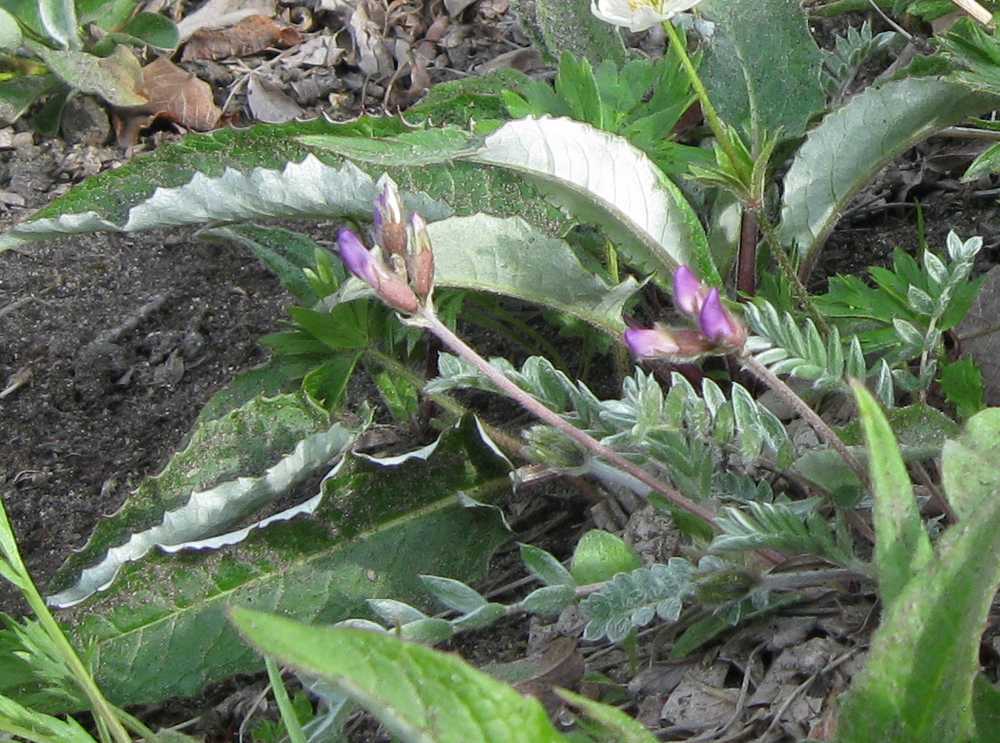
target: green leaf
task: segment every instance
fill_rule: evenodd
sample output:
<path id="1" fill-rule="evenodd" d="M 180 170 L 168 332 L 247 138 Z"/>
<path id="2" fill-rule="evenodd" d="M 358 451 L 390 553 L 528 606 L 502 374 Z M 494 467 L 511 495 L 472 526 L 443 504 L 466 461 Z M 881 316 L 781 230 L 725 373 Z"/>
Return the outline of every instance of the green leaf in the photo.
<path id="1" fill-rule="evenodd" d="M 97 681 L 115 704 L 123 705 L 196 694 L 206 684 L 238 673 L 256 671 L 262 664 L 225 623 L 226 606 L 251 604 L 305 621 L 326 623 L 370 615 L 365 599 L 390 596 L 400 601 L 423 602 L 428 598 L 418 574 L 436 574 L 468 582 L 481 576 L 494 549 L 509 537 L 498 512 L 492 508 L 462 506 L 460 495 L 488 502 L 509 492 L 509 467 L 481 437 L 473 419 L 445 433 L 434 445 L 389 459 L 349 455 L 325 480 L 321 492 L 296 509 L 304 517 L 272 523 L 231 546 L 196 556 L 154 555 L 125 567 L 108 592 L 67 616 L 78 646 L 94 646 Z"/>
<path id="2" fill-rule="evenodd" d="M 580 608 L 588 622 L 584 629 L 583 639 L 591 641 L 606 637 L 612 642 L 621 642 L 635 629 L 645 626 L 656 618 L 669 622 L 675 621 L 679 618 L 684 599 L 694 594 L 694 567 L 684 558 L 671 558 L 667 564 L 659 564 L 616 575 L 604 588 L 581 601 Z"/>
<path id="3" fill-rule="evenodd" d="M 997 466 L 997 457 L 1000 452 L 1000 408 L 990 408 L 975 415 L 968 420 L 960 436 L 945 442 L 942 453 L 941 470 L 942 481 L 949 500 L 960 520 L 976 518 L 985 501 L 996 498 L 1000 487 L 1000 470 Z"/>
<path id="4" fill-rule="evenodd" d="M 878 740 L 935 741 L 993 740 L 995 727 L 978 730 L 973 712 L 974 686 L 979 675 L 980 640 L 1000 579 L 1000 562 L 994 558 L 1000 548 L 1000 499 L 993 497 L 981 501 L 974 518 L 964 518 L 946 531 L 937 544 L 938 558 L 926 561 L 885 608 L 883 622 L 874 637 L 864 670 L 854 681 L 844 701 L 838 721 L 838 740 L 844 743 L 859 743 Z M 946 492 L 952 500 L 961 493 Z M 985 713 L 981 700 L 977 712 Z"/>
<path id="5" fill-rule="evenodd" d="M 328 358 L 321 364 L 307 373 L 303 378 L 302 389 L 313 403 L 327 410 L 332 411 L 340 407 L 345 397 L 347 386 L 353 375 L 356 365 L 363 355 L 361 350 L 351 352 L 337 353 Z"/>
<path id="6" fill-rule="evenodd" d="M 984 383 L 982 373 L 974 361 L 968 357 L 950 363 L 944 364 L 941 369 L 940 385 L 943 393 L 950 403 L 954 405 L 959 417 L 967 418 L 976 414 L 984 408 Z"/>
<path id="7" fill-rule="evenodd" d="M 311 287 L 302 269 L 315 267 L 314 255 L 316 250 L 325 250 L 307 235 L 278 227 L 263 227 L 251 224 L 237 224 L 200 231 L 199 237 L 208 240 L 227 240 L 247 249 L 261 261 L 281 282 L 283 287 L 296 297 L 303 305 L 313 306 L 320 298 Z"/>
<path id="8" fill-rule="evenodd" d="M 171 50 L 176 48 L 179 42 L 179 33 L 176 25 L 167 17 L 157 13 L 140 12 L 129 20 L 127 24 L 122 28 L 122 33 L 139 41 L 161 50 Z"/>
<path id="9" fill-rule="evenodd" d="M 907 471 L 891 428 L 877 402 L 863 386 L 855 382 L 853 386 L 869 454 L 869 468 L 874 496 L 873 518 L 876 536 L 875 561 L 881 599 L 890 610 L 897 608 L 897 600 L 916 575 L 927 569 L 935 557 L 923 525 Z"/>
<path id="10" fill-rule="evenodd" d="M 308 146 L 331 151 L 355 161 L 366 162 L 384 167 L 393 166 L 415 166 L 443 163 L 475 152 L 482 143 L 463 129 L 453 128 L 436 129 L 432 128 L 407 132 L 390 137 L 378 138 L 364 138 L 352 136 L 317 135 L 300 137 L 299 141 Z"/>
<path id="11" fill-rule="evenodd" d="M 264 364 L 240 373 L 225 387 L 215 393 L 201 410 L 195 424 L 196 426 L 224 416 L 258 397 L 272 397 L 293 391 L 295 381 L 302 376 L 296 364 L 286 358 L 273 358 Z"/>
<path id="12" fill-rule="evenodd" d="M 424 575 L 419 577 L 427 590 L 440 602 L 450 609 L 464 613 L 470 613 L 486 605 L 487 601 L 481 594 L 462 582 L 437 576 Z"/>
<path id="13" fill-rule="evenodd" d="M 36 100 L 58 89 L 60 85 L 58 78 L 50 74 L 33 76 L 21 76 L 0 82 L 0 124 L 9 125 L 21 117 Z"/>
<path id="14" fill-rule="evenodd" d="M 575 599 L 575 590 L 568 585 L 550 585 L 536 589 L 530 593 L 518 603 L 519 607 L 526 612 L 543 615 L 557 615 L 564 609 L 573 603 Z"/>
<path id="15" fill-rule="evenodd" d="M 527 569 L 547 586 L 563 585 L 574 589 L 577 584 L 571 573 L 552 555 L 543 549 L 527 544 L 519 544 L 520 556 Z"/>
<path id="16" fill-rule="evenodd" d="M 535 187 L 516 174 L 463 162 L 407 168 L 382 168 L 366 163 L 353 165 L 334 153 L 318 151 L 315 155 L 297 140 L 303 135 L 334 134 L 366 137 L 398 133 L 406 127 L 399 119 L 364 118 L 350 124 L 335 124 L 322 119 L 187 135 L 181 141 L 161 147 L 118 168 L 92 177 L 0 237 L 0 252 L 31 240 L 47 239 L 60 234 L 106 230 L 132 231 L 154 227 L 267 218 L 313 218 L 364 221 L 371 220 L 376 178 L 386 171 L 400 186 L 408 209 L 419 211 L 430 222 L 453 213 L 472 214 L 487 208 L 498 217 L 518 215 L 550 234 L 563 234 L 570 224 L 557 208 L 548 204 Z"/>
<path id="17" fill-rule="evenodd" d="M 365 302 L 349 302 L 337 305 L 328 312 L 322 312 L 302 307 L 292 307 L 289 311 L 296 323 L 333 351 L 361 349 L 368 345 L 367 326 L 367 306 Z"/>
<path id="18" fill-rule="evenodd" d="M 186 448 L 175 454 L 161 474 L 146 479 L 118 512 L 100 522 L 86 546 L 73 554 L 59 571 L 50 588 L 58 592 L 47 599 L 52 606 L 63 607 L 72 605 L 108 587 L 124 564 L 140 559 L 155 548 L 174 549 L 189 542 L 218 535 L 324 466 L 354 441 L 357 431 L 329 422 L 298 395 L 286 395 L 274 398 L 258 398 L 219 419 L 197 425 Z"/>
<path id="19" fill-rule="evenodd" d="M 699 71 L 723 120 L 738 129 L 745 125 L 757 143 L 762 145 L 764 134 L 781 131 L 782 137 L 795 138 L 804 133 L 810 118 L 824 107 L 825 97 L 820 81 L 822 56 L 808 29 L 807 17 L 800 4 L 777 0 L 706 0 L 698 9 L 718 24 Z"/>
<path id="20" fill-rule="evenodd" d="M 576 60 L 570 53 L 563 53 L 559 66 L 559 71 L 555 86 L 556 92 L 566 103 L 572 118 L 600 129 L 607 129 L 601 94 L 590 63 L 587 59 Z"/>
<path id="21" fill-rule="evenodd" d="M 554 743 L 563 739 L 550 722 L 541 704 L 476 670 L 456 656 L 437 652 L 422 646 L 405 643 L 388 634 L 345 628 L 310 627 L 292 620 L 234 606 L 229 615 L 244 637 L 262 652 L 309 675 L 323 679 L 367 709 L 393 734 L 407 743 L 489 743 L 502 740 L 511 743 Z"/>
<path id="22" fill-rule="evenodd" d="M 637 267 L 650 274 L 665 288 L 671 288 L 673 272 L 681 264 L 694 266 L 705 281 L 715 284 L 722 283 L 710 257 L 706 237 L 698 219 L 678 188 L 665 177 L 646 155 L 621 138 L 567 118 L 553 119 L 511 121 L 487 137 L 483 147 L 469 159 L 514 170 L 531 178 L 548 194 L 580 219 L 597 223 L 617 241 L 624 256 Z M 607 163 L 614 163 L 615 167 L 609 171 Z"/>
<path id="23" fill-rule="evenodd" d="M 522 23 L 540 49 L 556 61 L 567 51 L 579 59 L 587 59 L 594 66 L 607 59 L 620 65 L 626 59 L 625 48 L 615 28 L 595 18 L 591 11 L 591 4 L 586 0 L 514 0 L 514 8 Z"/>
<path id="24" fill-rule="evenodd" d="M 618 536 L 604 530 L 594 529 L 585 533 L 578 542 L 573 554 L 570 570 L 572 576 L 578 584 L 583 585 L 602 582 L 610 579 L 619 573 L 626 573 L 641 567 L 642 563 L 637 553 Z"/>
<path id="25" fill-rule="evenodd" d="M 979 155 L 966 170 L 961 179 L 964 182 L 971 182 L 1000 171 L 1000 144 L 994 144 Z"/>
<path id="26" fill-rule="evenodd" d="M 733 624 L 727 617 L 720 614 L 713 613 L 696 621 L 686 628 L 674 643 L 669 656 L 671 660 L 681 660 L 724 633 L 733 629 Z M 796 594 L 772 594 L 763 607 L 755 607 L 751 599 L 746 599 L 741 602 L 739 614 L 741 621 L 745 624 L 785 608 L 803 601 L 803 597 Z"/>
<path id="27" fill-rule="evenodd" d="M 581 709 L 588 719 L 598 723 L 606 737 L 605 740 L 620 743 L 655 743 L 659 740 L 640 723 L 615 707 L 601 703 L 584 696 L 565 689 L 554 689 L 557 695 L 572 705 Z"/>
<path id="28" fill-rule="evenodd" d="M 38 4 L 37 12 L 43 28 L 49 38 L 56 42 L 62 48 L 72 50 L 81 48 L 81 43 L 78 34 L 78 24 L 74 0 L 37 0 Z"/>
<path id="29" fill-rule="evenodd" d="M 81 92 L 98 95 L 112 105 L 123 107 L 138 106 L 147 103 L 147 99 L 140 93 L 142 73 L 139 61 L 127 47 L 117 46 L 109 57 L 99 57 L 75 50 L 52 50 L 36 44 L 37 53 L 56 76 L 68 85 Z"/>
<path id="30" fill-rule="evenodd" d="M 16 50 L 22 42 L 22 33 L 16 19 L 11 13 L 0 7 L 0 49 Z"/>
<path id="31" fill-rule="evenodd" d="M 843 106 L 825 117 L 820 124 L 809 132 L 785 178 L 784 199 L 778 237 L 783 244 L 794 249 L 799 257 L 802 276 L 809 274 L 827 238 L 850 201 L 886 165 L 896 157 L 941 129 L 955 124 L 968 117 L 996 107 L 996 99 L 987 95 L 971 92 L 956 83 L 932 77 L 900 79 L 871 87 L 853 97 Z"/>
<path id="32" fill-rule="evenodd" d="M 480 214 L 468 217 L 457 217 L 433 223 L 428 228 L 435 254 L 435 282 L 437 286 L 484 291 L 520 299 L 554 309 L 580 319 L 610 335 L 619 337 L 625 328 L 622 318 L 623 305 L 639 287 L 631 277 L 617 286 L 609 286 L 582 266 L 571 247 L 564 241 L 549 237 L 520 218 L 503 219 Z"/>

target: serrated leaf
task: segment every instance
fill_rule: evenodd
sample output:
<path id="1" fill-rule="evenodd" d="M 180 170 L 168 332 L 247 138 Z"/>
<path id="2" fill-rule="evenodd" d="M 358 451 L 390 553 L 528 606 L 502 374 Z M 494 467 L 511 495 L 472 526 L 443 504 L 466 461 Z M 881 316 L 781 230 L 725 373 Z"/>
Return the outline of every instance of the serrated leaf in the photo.
<path id="1" fill-rule="evenodd" d="M 941 389 L 948 401 L 954 405 L 959 416 L 965 418 L 974 415 L 984 408 L 984 384 L 982 372 L 973 360 L 968 357 L 942 366 L 940 381 Z"/>
<path id="2" fill-rule="evenodd" d="M 57 574 L 52 585 L 62 588 L 47 598 L 50 606 L 69 607 L 108 587 L 125 564 L 138 560 L 157 547 L 172 548 L 223 533 L 238 521 L 272 501 L 343 452 L 355 439 L 359 431 L 338 424 L 330 425 L 296 394 L 255 400 L 220 418 L 197 425 L 186 448 L 174 456 L 163 472 L 144 481 L 117 513 L 99 523 L 86 546 L 71 556 Z"/>
<path id="3" fill-rule="evenodd" d="M 569 571 L 553 556 L 545 550 L 529 544 L 519 544 L 521 559 L 527 569 L 547 586 L 560 585 L 576 588 L 576 582 Z"/>
<path id="4" fill-rule="evenodd" d="M 700 68 L 700 73 L 722 118 L 731 125 L 751 131 L 756 138 L 781 130 L 784 137 L 795 138 L 803 133 L 811 117 L 823 107 L 825 98 L 820 81 L 822 57 L 809 31 L 806 15 L 799 4 L 778 0 L 706 0 L 699 8 L 717 27 Z"/>
<path id="5" fill-rule="evenodd" d="M 869 453 L 869 468 L 874 498 L 873 517 L 876 536 L 875 561 L 881 598 L 890 609 L 895 608 L 897 599 L 916 575 L 927 569 L 934 559 L 933 551 L 914 496 L 911 482 L 890 425 L 871 394 L 863 387 L 855 382 L 854 391 Z"/>
<path id="6" fill-rule="evenodd" d="M 527 176 L 580 219 L 599 223 L 619 243 L 625 257 L 669 290 L 674 270 L 681 264 L 694 266 L 705 281 L 716 284 L 721 282 L 710 257 L 706 237 L 693 211 L 678 188 L 667 179 L 646 156 L 623 139 L 567 118 L 519 119 L 506 124 L 487 138 L 483 147 L 469 159 L 514 170 Z M 608 163 L 615 165 L 609 173 Z"/>
<path id="7" fill-rule="evenodd" d="M 509 492 L 509 466 L 480 436 L 475 421 L 467 420 L 444 434 L 430 453 L 379 460 L 348 455 L 336 472 L 326 479 L 310 517 L 270 525 L 230 548 L 199 556 L 198 560 L 156 555 L 126 566 L 107 594 L 81 607 L 67 618 L 79 646 L 94 645 L 96 679 L 114 703 L 122 705 L 196 694 L 206 683 L 259 668 L 261 662 L 225 624 L 225 608 L 233 604 L 251 604 L 307 621 L 328 623 L 368 615 L 366 599 L 389 597 L 418 606 L 428 598 L 417 574 L 437 574 L 468 582 L 482 575 L 492 551 L 509 537 L 495 509 L 460 505 L 458 494 L 487 501 Z"/>
<path id="8" fill-rule="evenodd" d="M 86 188 L 76 187 L 0 237 L 0 252 L 32 240 L 48 239 L 60 234 L 103 230 L 142 229 L 159 224 L 157 210 L 150 212 L 148 206 L 157 194 L 200 184 L 208 203 L 195 204 L 195 212 L 184 215 L 162 205 L 169 224 L 199 224 L 206 220 L 236 221 L 270 215 L 371 220 L 374 179 L 386 172 L 401 186 L 407 206 L 432 220 L 451 213 L 442 202 L 459 214 L 473 214 L 486 208 L 499 217 L 518 215 L 551 234 L 562 234 L 570 223 L 525 180 L 513 173 L 463 162 L 408 168 L 383 168 L 362 162 L 355 168 L 333 153 L 316 152 L 313 163 L 304 163 L 312 151 L 296 140 L 303 135 L 328 134 L 363 136 L 401 132 L 406 126 L 397 119 L 364 118 L 350 124 L 336 124 L 323 120 L 222 130 L 206 134 L 189 134 L 178 142 L 161 147 L 118 168 L 87 179 Z M 239 193 L 252 203 L 223 204 L 214 200 L 213 191 L 228 173 L 228 184 L 260 183 L 261 193 Z M 290 164 L 301 190 L 289 189 L 281 175 Z M 419 106 L 407 112 L 409 117 L 419 115 Z M 433 194 L 411 199 L 407 194 Z M 273 174 L 259 175 L 258 168 Z M 325 201 L 340 194 L 339 200 Z"/>
<path id="9" fill-rule="evenodd" d="M 580 607 L 588 622 L 584 630 L 583 639 L 591 641 L 607 637 L 609 641 L 619 642 L 629 635 L 633 630 L 644 626 L 656 618 L 666 621 L 676 621 L 680 614 L 684 599 L 694 593 L 694 568 L 688 561 L 681 558 L 671 558 L 667 564 L 657 564 L 615 576 L 603 589 L 589 596 L 581 602 Z"/>
<path id="10" fill-rule="evenodd" d="M 800 273 L 805 277 L 809 274 L 824 243 L 851 199 L 890 161 L 940 129 L 953 125 L 972 115 L 995 108 L 997 99 L 969 91 L 956 83 L 933 77 L 912 77 L 871 87 L 853 97 L 843 106 L 825 117 L 820 124 L 809 132 L 785 178 L 782 216 L 777 236 L 784 245 L 795 249 L 800 261 Z"/>
<path id="11" fill-rule="evenodd" d="M 314 628 L 284 618 L 236 607 L 230 614 L 242 634 L 264 653 L 313 676 L 320 677 L 365 707 L 392 733 L 408 743 L 490 743 L 501 740 L 513 743 L 554 743 L 561 740 L 538 701 L 522 695 L 465 664 L 459 657 L 437 652 L 421 646 L 404 643 L 390 635 L 343 628 Z"/>
<path id="12" fill-rule="evenodd" d="M 434 598 L 449 608 L 464 613 L 471 613 L 487 604 L 486 599 L 474 589 L 460 581 L 436 576 L 424 575 L 419 577 Z"/>

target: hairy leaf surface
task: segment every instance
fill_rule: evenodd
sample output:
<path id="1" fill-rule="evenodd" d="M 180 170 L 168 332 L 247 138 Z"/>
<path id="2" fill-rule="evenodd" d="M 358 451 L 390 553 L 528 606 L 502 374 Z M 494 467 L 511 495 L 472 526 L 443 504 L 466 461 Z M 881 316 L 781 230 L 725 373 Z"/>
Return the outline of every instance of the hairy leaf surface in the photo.
<path id="1" fill-rule="evenodd" d="M 420 645 L 403 642 L 390 634 L 349 628 L 310 627 L 289 619 L 243 608 L 233 608 L 231 619 L 250 642 L 267 654 L 310 675 L 321 678 L 366 708 L 394 735 L 407 743 L 556 743 L 564 739 L 553 726 L 538 700 L 520 693 L 472 667 L 455 655 L 438 652 Z"/>
<path id="2" fill-rule="evenodd" d="M 482 438 L 474 421 L 470 420 L 442 435 L 435 445 L 389 459 L 349 456 L 325 480 L 320 492 L 298 509 L 304 516 L 253 531 L 236 545 L 196 556 L 155 554 L 125 567 L 107 592 L 82 605 L 70 615 L 75 640 L 82 645 L 94 644 L 97 680 L 116 704 L 132 704 L 197 693 L 206 683 L 260 668 L 261 661 L 237 636 L 224 617 L 228 604 L 252 605 L 309 622 L 333 622 L 350 617 L 370 616 L 365 599 L 388 596 L 420 605 L 428 597 L 418 575 L 433 574 L 468 581 L 480 575 L 494 548 L 508 537 L 499 516 L 493 508 L 462 507 L 459 493 L 486 502 L 509 490 L 508 466 Z"/>
<path id="3" fill-rule="evenodd" d="M 890 161 L 935 132 L 975 114 L 996 107 L 996 98 L 972 92 L 958 84 L 937 78 L 925 77 L 893 81 L 867 89 L 827 116 L 808 134 L 785 179 L 784 198 L 779 236 L 782 243 L 795 249 L 800 261 L 800 271 L 804 277 L 809 274 L 824 243 L 851 199 Z"/>
<path id="4" fill-rule="evenodd" d="M 470 160 L 508 168 L 530 177 L 558 202 L 583 221 L 593 221 L 605 229 L 616 240 L 629 260 L 667 288 L 671 286 L 673 271 L 682 264 L 695 266 L 704 279 L 719 284 L 718 275 L 710 256 L 706 237 L 696 215 L 678 188 L 665 177 L 646 155 L 621 138 L 567 118 L 528 118 L 507 123 L 487 138 L 483 147 Z"/>

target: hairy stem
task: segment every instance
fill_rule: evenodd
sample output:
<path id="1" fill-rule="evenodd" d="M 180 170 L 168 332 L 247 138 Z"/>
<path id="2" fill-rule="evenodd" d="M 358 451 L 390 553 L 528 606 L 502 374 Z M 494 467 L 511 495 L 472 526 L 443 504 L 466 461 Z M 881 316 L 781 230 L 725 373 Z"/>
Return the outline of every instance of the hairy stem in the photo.
<path id="1" fill-rule="evenodd" d="M 761 231 L 784 276 L 791 286 L 795 299 L 802 310 L 807 313 L 824 335 L 829 335 L 830 329 L 825 317 L 818 310 L 812 300 L 808 291 L 786 252 L 777 237 L 773 226 L 768 218 L 761 210 L 757 210 L 758 223 Z"/>
<path id="2" fill-rule="evenodd" d="M 836 451 L 859 478 L 862 483 L 868 483 L 868 475 L 866 469 L 854 457 L 843 442 L 822 418 L 798 395 L 781 379 L 752 356 L 744 353 L 738 356 L 742 365 L 787 403 L 811 426 L 820 438 Z"/>
<path id="3" fill-rule="evenodd" d="M 687 498 L 581 430 L 572 425 L 509 380 L 498 370 L 491 365 L 441 322 L 432 311 L 421 309 L 417 315 L 429 330 L 462 359 L 473 365 L 489 379 L 498 389 L 540 420 L 556 429 L 591 453 L 632 476 L 662 496 L 673 505 L 697 516 L 718 530 L 713 511 Z"/>

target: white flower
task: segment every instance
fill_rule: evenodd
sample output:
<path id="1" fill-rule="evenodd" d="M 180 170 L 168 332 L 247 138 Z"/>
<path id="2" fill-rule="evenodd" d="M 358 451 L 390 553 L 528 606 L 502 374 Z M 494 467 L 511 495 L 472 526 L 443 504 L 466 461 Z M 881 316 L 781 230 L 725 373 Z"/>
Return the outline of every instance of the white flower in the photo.
<path id="1" fill-rule="evenodd" d="M 669 20 L 678 14 L 688 10 L 697 4 L 702 0 L 591 0 L 591 12 L 599 19 L 614 25 L 627 27 L 632 32 L 642 31 L 660 23 Z"/>

